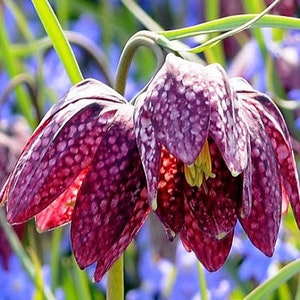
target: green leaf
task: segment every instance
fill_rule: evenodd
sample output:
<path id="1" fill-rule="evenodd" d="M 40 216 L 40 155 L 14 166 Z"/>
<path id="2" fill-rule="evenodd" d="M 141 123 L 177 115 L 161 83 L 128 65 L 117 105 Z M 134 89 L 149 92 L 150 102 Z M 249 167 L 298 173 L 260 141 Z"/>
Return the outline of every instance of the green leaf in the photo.
<path id="1" fill-rule="evenodd" d="M 226 17 L 192 26 L 173 30 L 157 32 L 166 38 L 170 40 L 178 39 L 195 36 L 218 32 L 225 32 L 236 28 L 241 26 L 257 17 L 257 14 L 241 14 L 243 15 L 238 15 Z M 286 29 L 300 29 L 300 19 L 298 18 L 275 15 L 270 15 L 266 14 L 250 26 L 250 28 L 262 28 L 266 27 Z"/>
<path id="2" fill-rule="evenodd" d="M 70 45 L 49 3 L 45 0 L 32 0 L 33 3 L 41 21 L 48 35 L 51 39 L 54 47 L 59 57 L 62 62 L 69 77 L 72 83 L 75 84 L 82 81 L 83 77 L 80 70 Z"/>
<path id="3" fill-rule="evenodd" d="M 34 284 L 36 284 L 39 279 L 39 273 L 38 275 L 39 269 L 35 267 L 38 265 L 37 261 L 33 262 L 25 251 L 20 241 L 12 227 L 8 224 L 6 220 L 6 216 L 3 209 L 1 207 L 0 212 L 0 226 L 4 232 L 11 247 L 15 254 L 19 258 L 24 269 Z M 55 298 L 49 289 L 45 286 L 40 286 L 40 289 L 42 289 L 43 295 L 49 300 L 54 300 Z"/>
<path id="4" fill-rule="evenodd" d="M 244 300 L 255 300 L 266 299 L 266 298 L 269 294 L 277 289 L 284 283 L 288 280 L 295 275 L 300 272 L 300 259 L 297 260 L 290 263 L 284 267 L 273 277 L 266 281 L 260 285 L 245 297 Z"/>
<path id="5" fill-rule="evenodd" d="M 268 12 L 281 0 L 276 0 L 269 6 L 259 14 L 258 13 L 255 17 L 244 24 L 233 29 L 227 32 L 209 40 L 201 45 L 193 48 L 189 51 L 193 53 L 198 53 L 212 46 L 213 46 L 222 40 L 226 38 L 234 35 L 249 28 L 258 21 Z"/>

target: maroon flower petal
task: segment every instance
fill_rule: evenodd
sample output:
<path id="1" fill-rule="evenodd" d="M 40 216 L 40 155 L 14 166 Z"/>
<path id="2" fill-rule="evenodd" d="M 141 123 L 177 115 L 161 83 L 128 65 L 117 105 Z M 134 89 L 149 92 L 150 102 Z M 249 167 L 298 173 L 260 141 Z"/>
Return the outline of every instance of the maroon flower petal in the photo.
<path id="1" fill-rule="evenodd" d="M 45 209 L 41 212 L 36 215 L 36 225 L 39 232 L 46 231 L 57 227 L 65 224 L 71 221 L 72 215 L 76 200 L 78 192 L 84 178 L 85 178 L 88 169 L 84 169 L 74 181 L 68 189 L 64 192 Z"/>
<path id="2" fill-rule="evenodd" d="M 290 201 L 295 217 L 297 224 L 300 229 L 300 205 L 299 184 L 298 173 L 293 153 L 290 142 L 284 138 L 282 131 L 278 129 L 278 126 L 275 126 L 273 122 L 269 119 L 267 115 L 263 114 L 262 113 L 261 117 L 266 129 L 272 143 L 279 167 L 282 187 L 284 188 L 284 192 L 283 197 L 287 198 L 286 200 Z"/>
<path id="3" fill-rule="evenodd" d="M 261 115 L 261 118 L 272 143 L 279 166 L 282 186 L 283 186 L 285 194 L 290 202 L 299 228 L 300 228 L 300 201 L 298 173 L 286 125 L 283 118 L 277 108 L 271 104 L 271 100 L 265 96 L 261 95 L 256 99 L 263 105 L 258 105 L 258 103 L 254 103 L 254 105 Z"/>
<path id="4" fill-rule="evenodd" d="M 247 134 L 246 127 L 239 113 L 239 102 L 236 94 L 232 89 L 229 83 L 229 80 L 223 68 L 219 64 L 214 64 L 206 67 L 208 85 L 209 89 L 211 108 L 210 122 L 209 135 L 213 138 L 219 149 L 228 168 L 234 177 L 242 172 L 246 168 L 248 155 L 247 150 Z"/>
<path id="5" fill-rule="evenodd" d="M 280 170 L 281 181 L 284 191 L 283 197 L 287 197 L 291 203 L 298 226 L 300 229 L 300 206 L 299 183 L 298 174 L 294 157 L 288 131 L 286 124 L 282 115 L 272 100 L 266 95 L 254 90 L 248 83 L 241 79 L 235 79 L 235 87 L 240 97 L 250 104 L 254 106 L 261 116 L 261 119 L 269 136 L 273 146 Z"/>
<path id="6" fill-rule="evenodd" d="M 160 220 L 163 224 L 166 230 L 168 236 L 170 240 L 174 239 L 175 235 L 181 230 L 183 224 L 184 216 L 184 191 L 183 186 L 187 184 L 183 173 L 183 164 L 179 162 L 175 157 L 167 152 L 165 148 L 163 148 L 161 160 L 160 175 L 158 188 L 157 205 L 157 209 L 155 212 L 158 216 Z"/>
<path id="7" fill-rule="evenodd" d="M 204 67 L 196 63 L 189 62 L 170 54 L 167 57 L 165 63 L 150 84 L 148 88 L 145 102 L 146 110 L 149 114 L 156 138 L 159 143 L 165 146 L 168 151 L 178 159 L 189 165 L 195 161 L 199 154 L 206 140 L 209 126 L 210 107 L 207 81 Z"/>
<path id="8" fill-rule="evenodd" d="M 262 115 L 266 115 L 273 123 L 282 134 L 286 140 L 289 140 L 289 133 L 284 119 L 280 111 L 273 101 L 267 95 L 260 92 L 254 89 L 245 79 L 241 78 L 231 78 L 230 82 L 232 86 L 237 93 L 239 98 L 243 99 L 247 102 L 251 102 Z"/>
<path id="9" fill-rule="evenodd" d="M 282 197 L 280 177 L 277 162 L 271 141 L 262 122 L 261 122 L 259 113 L 255 109 L 255 108 L 245 104 L 244 109 L 245 116 L 249 127 L 249 132 L 251 139 L 251 166 L 252 180 L 252 208 L 248 217 L 239 219 L 243 227 L 253 244 L 268 256 L 272 256 L 278 233 L 281 217 L 281 211 Z"/>
<path id="10" fill-rule="evenodd" d="M 126 223 L 120 239 L 116 240 L 111 249 L 110 248 L 111 255 L 107 256 L 105 255 L 103 260 L 101 259 L 98 260 L 94 276 L 95 281 L 100 281 L 105 273 L 106 273 L 117 259 L 124 251 L 136 235 L 139 230 L 145 221 L 150 212 L 150 208 L 147 202 L 147 196 L 145 188 L 141 193 L 140 197 L 135 206 L 132 212 L 132 215 L 130 221 Z"/>
<path id="11" fill-rule="evenodd" d="M 94 79 L 86 79 L 81 82 L 77 84 L 70 88 L 69 92 L 54 105 L 47 113 L 43 119 L 41 124 L 43 124 L 43 121 L 46 121 L 60 110 L 64 109 L 65 110 L 67 106 L 72 105 L 78 101 L 84 100 L 87 105 L 91 104 L 88 102 L 96 102 L 102 106 L 107 106 L 109 102 L 112 106 L 112 104 L 126 104 L 127 102 L 123 97 L 114 90 L 101 82 Z"/>
<path id="12" fill-rule="evenodd" d="M 189 208 L 187 203 L 185 203 L 185 222 L 183 228 L 181 232 L 181 239 L 185 247 L 189 251 L 193 251 L 204 266 L 207 270 L 211 271 L 215 271 L 219 269 L 225 262 L 227 258 L 231 248 L 233 237 L 234 231 L 229 232 L 226 236 L 221 239 L 218 239 L 210 235 L 206 234 L 199 228 L 197 220 L 189 213 Z"/>
<path id="13" fill-rule="evenodd" d="M 101 277 L 129 244 L 143 223 L 149 211 L 149 206 L 142 192 L 145 186 L 145 180 L 135 141 L 132 118 L 133 107 L 125 104 L 117 113 L 115 118 L 103 137 L 78 194 L 72 218 L 71 235 L 72 245 L 75 257 L 80 267 L 83 268 L 98 261 L 97 280 Z"/>
<path id="14" fill-rule="evenodd" d="M 125 99 L 115 91 L 102 83 L 92 79 L 87 79 L 72 87 L 69 92 L 50 109 L 41 122 L 25 146 L 21 155 L 17 166 L 1 191 L 0 196 L 1 204 L 5 203 L 9 197 L 8 193 L 9 189 L 13 189 L 21 176 L 22 178 L 29 169 L 29 172 L 34 171 L 39 168 L 39 164 L 47 151 L 53 139 L 55 139 L 59 133 L 59 130 L 74 116 L 85 108 L 86 106 L 91 105 L 96 102 L 99 107 L 95 110 L 115 104 L 125 104 L 127 103 Z M 35 151 L 39 158 L 38 160 L 31 157 Z M 27 180 L 31 180 L 30 175 Z M 33 215 L 29 216 L 23 218 L 29 218 Z M 27 183 L 22 186 L 26 187 Z M 14 221 L 19 222 L 19 220 Z"/>
<path id="15" fill-rule="evenodd" d="M 90 163 L 100 141 L 104 131 L 115 112 L 115 109 L 107 112 L 102 112 L 102 107 L 94 103 L 87 106 L 83 100 L 76 105 L 77 109 L 73 108 L 72 112 L 63 110 L 58 112 L 31 143 L 22 154 L 16 167 L 10 185 L 10 189 L 8 207 L 8 220 L 12 223 L 25 221 L 41 211 L 45 208 L 69 187 L 82 170 L 86 168 Z"/>
<path id="16" fill-rule="evenodd" d="M 162 147 L 159 143 L 158 145 L 148 112 L 145 110 L 145 106 L 143 104 L 145 94 L 142 94 L 136 103 L 134 113 L 135 132 L 137 144 L 146 177 L 147 183 L 148 198 L 149 202 L 155 211 L 157 204 L 157 190 L 158 186 L 160 165 Z"/>
<path id="17" fill-rule="evenodd" d="M 209 140 L 210 151 L 212 162 L 212 172 L 217 176 L 214 178 L 210 178 L 205 181 L 200 188 L 181 184 L 184 189 L 186 197 L 190 210 L 190 214 L 194 216 L 198 226 L 205 234 L 219 239 L 225 236 L 232 231 L 236 223 L 237 218 L 236 213 L 237 209 L 241 202 L 240 178 L 233 177 L 227 168 L 223 159 L 215 143 L 211 140 Z"/>

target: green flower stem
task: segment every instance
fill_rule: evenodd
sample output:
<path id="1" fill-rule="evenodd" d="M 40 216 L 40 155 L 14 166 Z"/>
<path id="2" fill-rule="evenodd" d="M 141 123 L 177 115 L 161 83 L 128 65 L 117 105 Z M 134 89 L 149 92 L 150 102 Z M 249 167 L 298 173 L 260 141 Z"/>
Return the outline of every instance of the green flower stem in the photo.
<path id="1" fill-rule="evenodd" d="M 70 43 L 78 46 L 82 49 L 93 59 L 96 64 L 96 65 L 102 73 L 106 81 L 109 86 L 113 86 L 114 82 L 109 66 L 109 64 L 101 48 L 99 48 L 97 44 L 88 38 L 84 35 L 76 32 L 70 31 L 65 31 L 64 33 L 66 37 Z"/>
<path id="2" fill-rule="evenodd" d="M 131 37 L 124 47 L 119 63 L 116 78 L 115 88 L 120 94 L 124 94 L 126 85 L 126 81 L 129 69 L 133 58 L 136 51 L 140 46 L 144 46 L 150 48 L 154 53 L 156 57 L 157 61 L 157 67 L 154 74 L 160 69 L 165 60 L 165 54 L 162 49 L 157 43 L 159 37 L 156 33 L 148 31 L 140 31 Z"/>
<path id="3" fill-rule="evenodd" d="M 131 0 L 121 0 L 121 1 L 124 5 L 137 19 L 138 20 L 149 30 L 154 31 L 163 31 L 164 29 L 146 13 L 135 1 Z"/>
<path id="4" fill-rule="evenodd" d="M 12 249 L 17 256 L 20 260 L 25 270 L 34 284 L 35 284 L 38 278 L 37 276 L 38 274 L 38 270 L 36 270 L 34 265 L 25 251 L 15 232 L 9 224 L 7 223 L 5 214 L 3 209 L 4 208 L 0 209 L 0 225 L 6 236 Z M 46 298 L 50 300 L 54 300 L 55 298 L 47 286 L 43 286 L 43 292 Z"/>
<path id="5" fill-rule="evenodd" d="M 223 45 L 218 43 L 215 47 L 206 49 L 206 51 L 204 52 L 206 59 L 208 63 L 219 63 L 224 66 L 226 65 L 226 61 L 224 51 Z M 206 5 L 205 13 L 207 21 L 214 20 L 219 18 L 220 5 L 220 1 L 218 0 L 213 0 L 208 4 L 210 5 Z M 216 34 L 212 34 L 212 38 L 216 36 Z"/>
<path id="6" fill-rule="evenodd" d="M 273 277 L 266 281 L 260 285 L 245 297 L 244 300 L 254 300 L 267 299 L 267 296 L 272 292 L 279 287 L 289 279 L 300 272 L 300 259 L 297 260 L 290 263 L 284 267 Z"/>
<path id="7" fill-rule="evenodd" d="M 200 287 L 200 291 L 201 299 L 204 300 L 208 300 L 207 289 L 206 281 L 204 272 L 202 264 L 199 261 L 197 264 L 198 269 L 199 281 Z"/>
<path id="8" fill-rule="evenodd" d="M 89 39 L 84 35 L 80 33 L 71 31 L 64 31 L 64 34 L 69 43 L 79 46 L 82 49 L 87 52 L 89 56 L 93 59 L 100 70 L 108 84 L 108 85 L 113 86 L 113 79 L 109 69 L 108 63 L 104 54 L 102 50 L 98 47 L 96 43 L 95 43 Z M 43 38 L 35 40 L 32 44 L 15 44 L 11 46 L 11 53 L 16 56 L 21 57 L 26 57 L 32 54 L 33 49 L 37 49 L 40 51 L 44 51 L 48 49 L 53 45 L 51 40 L 48 36 Z M 0 58 L 2 58 L 1 53 L 0 54 Z"/>
<path id="9" fill-rule="evenodd" d="M 124 299 L 124 278 L 123 255 L 121 255 L 108 272 L 107 279 L 107 300 L 120 300 Z"/>
<path id="10" fill-rule="evenodd" d="M 27 87 L 28 93 L 29 94 L 32 105 L 35 111 L 37 120 L 40 121 L 42 117 L 42 113 L 37 102 L 37 90 L 34 78 L 28 74 L 26 73 L 21 73 L 17 75 L 12 79 L 10 81 L 3 91 L 2 95 L 0 95 L 0 115 L 1 113 L 1 107 L 5 102 L 10 93 L 12 93 L 14 89 L 15 90 L 17 86 L 23 84 Z"/>
<path id="11" fill-rule="evenodd" d="M 40 89 L 36 90 L 34 102 L 34 107 L 37 113 L 36 116 L 36 124 L 40 121 L 42 116 L 41 112 L 43 109 L 45 103 L 44 102 L 45 97 L 44 96 L 45 91 L 44 80 L 42 69 L 43 60 L 41 51 L 35 46 L 35 36 L 31 33 L 29 24 L 27 19 L 23 12 L 21 7 L 16 4 L 13 0 L 2 0 L 9 9 L 16 21 L 19 30 L 23 35 L 26 41 L 22 46 L 30 49 L 29 55 L 34 57 L 37 62 L 37 75 L 35 78 L 35 86 L 38 86 Z M 10 50 L 14 49 L 14 45 L 11 45 Z M 11 52 L 14 56 L 18 55 L 12 51 Z"/>
<path id="12" fill-rule="evenodd" d="M 26 17 L 18 4 L 11 0 L 3 0 L 3 2 L 8 8 L 13 15 L 13 16 L 15 19 L 18 26 L 18 28 L 23 35 L 27 41 L 32 42 L 34 39 L 34 37 L 30 31 Z"/>
<path id="13" fill-rule="evenodd" d="M 300 276 L 298 276 L 297 284 L 298 282 L 296 291 L 295 295 L 294 300 L 300 300 Z"/>
<path id="14" fill-rule="evenodd" d="M 58 276 L 59 272 L 60 256 L 59 258 L 60 252 L 59 254 L 61 240 L 62 236 L 62 228 L 58 228 L 52 232 L 51 247 L 51 290 L 54 292 L 58 285 Z"/>
<path id="15" fill-rule="evenodd" d="M 76 294 L 78 295 L 78 299 L 81 300 L 81 299 L 88 300 L 92 300 L 92 296 L 91 292 L 89 288 L 89 279 L 86 273 L 87 272 L 84 272 L 80 269 L 75 261 L 74 262 L 74 274 L 76 287 Z"/>
<path id="16" fill-rule="evenodd" d="M 266 60 L 268 53 L 266 45 L 265 40 L 263 33 L 260 28 L 252 28 L 251 31 L 253 36 L 256 40 L 258 44 L 264 60 Z M 247 13 L 256 13 L 265 9 L 265 4 L 263 0 L 251 1 L 253 0 L 247 0 L 249 1 L 244 1 L 243 6 L 244 4 L 244 8 Z"/>
<path id="17" fill-rule="evenodd" d="M 169 32 L 164 30 L 164 29 L 147 14 L 142 8 L 137 5 L 135 1 L 131 0 L 121 0 L 122 2 L 135 17 L 154 35 L 156 31 L 157 32 Z M 205 63 L 199 56 L 192 53 L 187 52 L 190 48 L 185 44 L 178 41 L 170 41 L 162 35 L 157 35 L 156 33 L 157 43 L 161 45 L 167 49 L 176 49 L 175 51 L 179 53 L 185 59 L 197 62 L 205 66 Z"/>
<path id="18" fill-rule="evenodd" d="M 14 77 L 19 74 L 18 61 L 13 55 L 10 51 L 10 43 L 4 22 L 3 18 L 0 12 L 0 51 L 2 54 L 2 62 L 7 72 L 12 79 Z M 27 119 L 29 123 L 33 128 L 36 124 L 30 108 L 30 101 L 28 95 L 25 90 L 23 86 L 18 86 L 16 89 L 16 94 L 18 105 L 25 118 Z"/>
<path id="19" fill-rule="evenodd" d="M 59 22 L 65 29 L 68 24 L 69 18 L 69 11 L 70 9 L 69 0 L 55 0 L 55 2 L 57 10 L 57 17 L 59 21 Z"/>
<path id="20" fill-rule="evenodd" d="M 53 45 L 59 57 L 62 62 L 69 77 L 72 83 L 75 84 L 83 80 L 83 77 L 80 70 L 70 45 L 56 17 L 50 5 L 47 0 L 32 0 L 33 4 L 46 31 L 53 43 Z"/>

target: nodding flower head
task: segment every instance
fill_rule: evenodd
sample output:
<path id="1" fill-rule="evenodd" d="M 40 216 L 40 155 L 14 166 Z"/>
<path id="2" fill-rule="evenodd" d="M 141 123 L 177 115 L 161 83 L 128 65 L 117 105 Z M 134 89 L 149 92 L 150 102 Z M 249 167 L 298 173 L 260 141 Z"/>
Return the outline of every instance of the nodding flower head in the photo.
<path id="1" fill-rule="evenodd" d="M 170 54 L 165 63 L 153 79 L 147 90 L 137 100 L 134 117 L 137 142 L 147 181 L 149 202 L 164 225 L 171 240 L 178 232 L 187 249 L 194 251 L 208 270 L 216 270 L 223 264 L 230 250 L 235 226 L 238 219 L 254 245 L 268 256 L 272 255 L 277 237 L 281 216 L 282 203 L 290 200 L 298 223 L 300 225 L 299 184 L 288 132 L 283 118 L 271 99 L 255 90 L 244 79 L 237 78 L 230 80 L 221 66 L 216 64 L 205 67 L 193 62 L 189 62 Z"/>
<path id="2" fill-rule="evenodd" d="M 133 107 L 120 95 L 100 82 L 88 79 L 71 88 L 68 94 L 49 111 L 33 134 L 24 149 L 15 168 L 2 192 L 2 202 L 7 202 L 9 223 L 21 223 L 35 216 L 38 230 L 43 231 L 71 222 L 71 237 L 73 252 L 81 269 L 97 262 L 95 278 L 98 281 L 129 244 L 143 223 L 149 212 L 149 207 L 146 200 L 145 179 L 136 144 L 133 123 Z"/>
<path id="3" fill-rule="evenodd" d="M 291 202 L 298 225 L 300 224 L 299 184 L 288 132 L 283 118 L 271 99 L 255 90 L 244 80 L 237 78 L 229 80 L 223 68 L 216 64 L 205 67 L 182 59 L 170 54 L 147 88 L 137 98 L 134 106 L 113 90 L 100 82 L 89 79 L 78 84 L 48 112 L 25 146 L 16 165 L 0 195 L 3 203 L 7 202 L 9 223 L 21 223 L 35 216 L 38 229 L 43 231 L 71 222 L 71 240 L 75 257 L 80 267 L 84 268 L 96 262 L 95 280 L 99 280 L 130 243 L 147 217 L 151 207 L 162 222 L 170 239 L 179 234 L 184 245 L 188 251 L 193 251 L 208 270 L 215 271 L 223 265 L 231 248 L 235 225 L 238 219 L 253 244 L 268 256 L 272 255 L 277 237 L 281 216 L 282 205 Z"/>

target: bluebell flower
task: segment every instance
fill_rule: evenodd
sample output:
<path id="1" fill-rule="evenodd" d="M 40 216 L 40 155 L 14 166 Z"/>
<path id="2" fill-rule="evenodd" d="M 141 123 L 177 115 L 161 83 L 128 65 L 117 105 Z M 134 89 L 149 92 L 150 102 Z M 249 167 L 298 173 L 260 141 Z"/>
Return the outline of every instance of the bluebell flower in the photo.
<path id="1" fill-rule="evenodd" d="M 0 299 L 3 300 L 16 300 L 14 299 L 23 300 L 34 299 L 36 288 L 29 276 L 24 269 L 19 259 L 16 255 L 12 255 L 9 260 L 9 268 L 10 269 L 6 270 L 0 267 Z M 43 284 L 44 287 L 48 287 L 50 290 L 51 280 L 51 270 L 48 265 L 44 265 L 41 270 L 42 274 Z M 64 300 L 65 298 L 64 291 L 59 287 L 55 292 L 55 300 Z"/>
<path id="2" fill-rule="evenodd" d="M 287 93 L 288 99 L 293 100 L 300 100 L 300 89 L 293 89 L 291 90 Z"/>
<path id="3" fill-rule="evenodd" d="M 51 89 L 51 93 L 54 93 L 53 98 L 57 99 L 57 97 L 62 97 L 60 96 L 64 95 L 68 88 L 70 88 L 71 84 L 70 80 L 66 72 L 55 51 L 51 50 L 46 54 L 45 59 L 43 66 L 43 73 L 45 81 L 46 86 Z"/>
<path id="4" fill-rule="evenodd" d="M 140 231 L 136 239 L 136 244 L 137 250 L 139 254 L 138 269 L 138 273 L 140 278 L 141 284 L 139 288 L 131 291 L 127 294 L 126 299 L 127 300 L 153 299 L 153 297 L 162 297 L 162 293 L 166 286 L 170 275 L 173 269 L 172 263 L 168 260 L 162 257 L 158 257 L 154 251 L 150 241 L 151 241 L 149 225 L 149 222 L 146 222 Z"/>
<path id="5" fill-rule="evenodd" d="M 17 27 L 15 19 L 10 9 L 6 6 L 1 3 L 1 11 L 2 13 L 1 18 L 3 18 L 3 19 L 7 33 L 11 42 L 16 42 L 18 39 L 18 27 Z"/>
<path id="6" fill-rule="evenodd" d="M 248 43 L 245 44 L 238 54 L 237 54 L 228 67 L 228 73 L 230 77 L 242 77 L 251 82 L 252 86 L 256 89 L 262 92 L 265 92 L 267 88 L 266 85 L 266 73 L 265 62 L 261 51 L 258 43 L 256 39 L 250 39 Z M 265 40 L 269 50 L 273 49 L 274 43 L 272 40 L 272 31 L 269 29 L 264 29 L 263 32 Z"/>
<path id="7" fill-rule="evenodd" d="M 178 242 L 177 246 L 175 263 L 172 265 L 170 261 L 158 259 L 155 261 L 151 250 L 149 225 L 147 222 L 141 229 L 136 240 L 136 245 L 141 258 L 139 261 L 138 269 L 141 280 L 141 284 L 139 288 L 130 291 L 126 296 L 126 300 L 134 300 L 155 299 L 181 300 L 200 299 L 199 286 L 198 261 L 194 253 L 186 252 L 182 244 Z M 223 269 L 212 273 L 205 271 L 205 275 L 207 283 L 208 293 L 212 300 L 226 299 L 234 287 L 229 276 Z"/>
<path id="8" fill-rule="evenodd" d="M 102 38 L 102 32 L 101 28 L 99 24 L 91 14 L 87 13 L 82 13 L 76 21 L 71 22 L 70 26 L 70 30 L 83 34 L 87 37 L 93 41 L 97 43 L 100 43 Z"/>
<path id="9" fill-rule="evenodd" d="M 283 40 L 279 43 L 272 43 L 273 46 L 268 49 L 273 58 L 276 70 L 281 83 L 285 91 L 288 92 L 294 89 L 300 89 L 300 83 L 299 79 L 300 73 L 300 30 L 290 30 L 286 35 Z"/>
<path id="10" fill-rule="evenodd" d="M 246 239 L 240 235 L 235 240 L 233 250 L 233 255 L 240 255 L 243 259 L 238 271 L 239 278 L 243 281 L 254 280 L 258 283 L 260 283 L 271 277 L 277 273 L 279 269 L 281 264 L 285 264 L 294 260 L 300 257 L 299 251 L 290 243 L 284 240 L 285 239 L 284 235 L 285 235 L 284 229 L 285 228 L 281 227 L 279 233 L 279 238 L 276 244 L 273 257 L 270 258 L 263 255 L 254 247 L 248 239 Z M 255 265 L 255 268 L 252 267 Z"/>
<path id="11" fill-rule="evenodd" d="M 148 292 L 148 287 L 143 287 L 129 291 L 126 295 L 126 300 L 152 300 L 154 299 L 154 295 L 152 293 L 151 288 Z"/>
<path id="12" fill-rule="evenodd" d="M 45 265 L 43 266 L 42 267 L 42 271 L 43 285 L 49 287 L 50 290 L 51 282 L 51 269 L 49 265 Z M 63 290 L 61 288 L 57 288 L 55 291 L 55 299 L 58 300 L 63 300 L 65 299 L 65 295 Z"/>
<path id="13" fill-rule="evenodd" d="M 177 253 L 176 258 L 176 266 L 175 266 L 177 273 L 175 281 L 173 285 L 172 292 L 169 299 L 172 300 L 179 300 L 200 299 L 199 284 L 199 278 L 198 265 L 199 263 L 195 254 L 191 252 L 189 253 L 185 250 L 181 243 L 178 243 Z M 226 273 L 226 269 L 221 269 L 216 272 L 209 272 L 205 269 L 204 274 L 207 286 L 207 292 L 211 300 L 220 300 L 228 298 L 233 289 L 233 284 L 229 274 Z"/>
<path id="14" fill-rule="evenodd" d="M 0 103 L 0 120 L 7 122 L 8 122 L 13 119 L 14 114 L 13 109 L 14 111 L 14 98 L 12 93 L 8 95 L 6 99 L 2 99 L 4 100 Z M 5 91 L 5 89 L 9 83 L 9 77 L 6 71 L 2 70 L 0 70 L 0 97 L 2 97 Z"/>
<path id="15" fill-rule="evenodd" d="M 197 267 L 198 262 L 196 256 L 191 252 L 187 252 L 184 248 L 181 243 L 178 243 L 177 251 L 176 256 L 176 272 L 177 272 L 175 280 L 173 284 L 172 291 L 169 299 L 176 300 L 182 300 L 187 299 L 185 300 L 192 299 L 199 291 L 199 278 L 198 274 Z"/>
<path id="16" fill-rule="evenodd" d="M 205 5 L 203 0 L 193 1 L 195 0 L 190 0 L 186 1 L 186 7 L 184 11 L 186 12 L 184 22 L 184 26 L 190 26 L 198 24 L 204 22 L 204 13 L 205 15 L 204 9 L 204 5 Z"/>
<path id="17" fill-rule="evenodd" d="M 24 270 L 19 259 L 14 255 L 10 257 L 9 264 L 9 270 L 0 269 L 0 299 L 7 300 L 13 300 L 17 299 L 20 300 L 24 300 L 33 299 L 35 289 L 33 284 L 27 274 Z"/>

